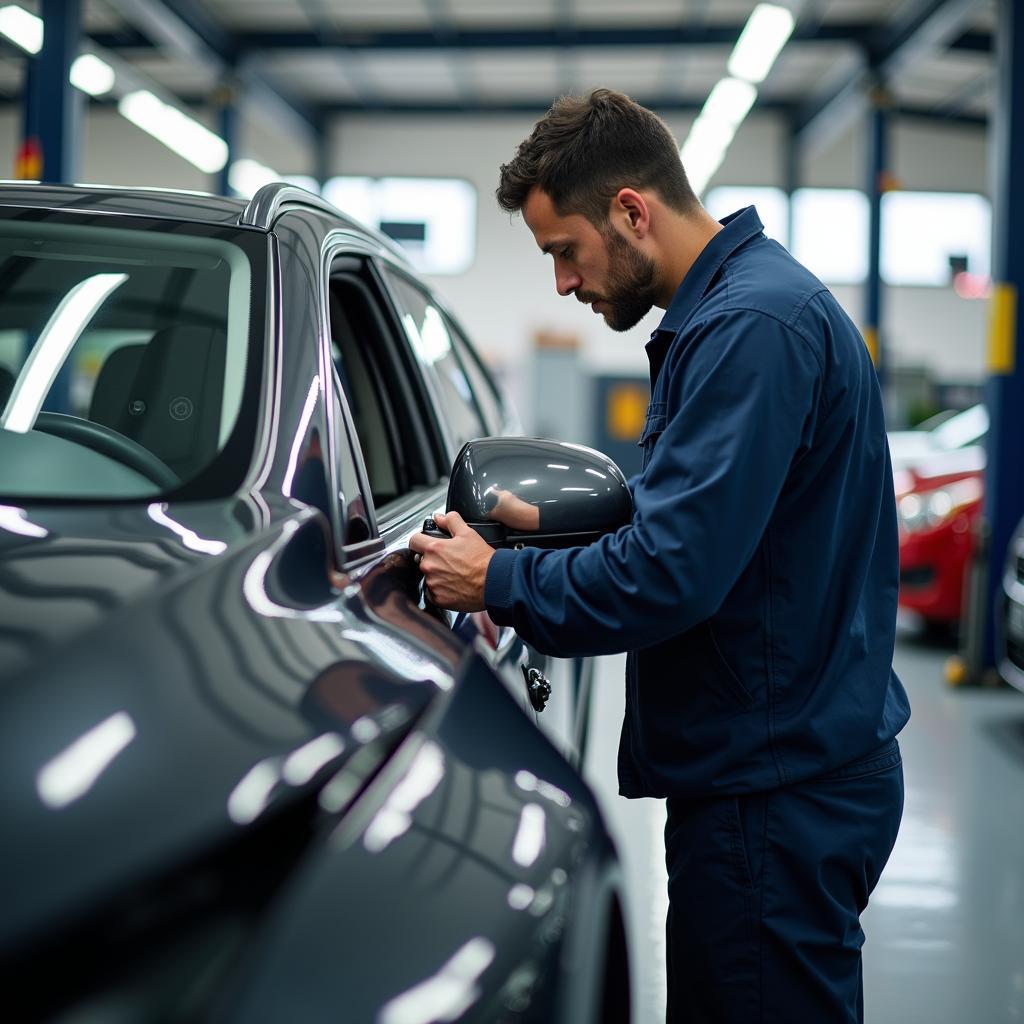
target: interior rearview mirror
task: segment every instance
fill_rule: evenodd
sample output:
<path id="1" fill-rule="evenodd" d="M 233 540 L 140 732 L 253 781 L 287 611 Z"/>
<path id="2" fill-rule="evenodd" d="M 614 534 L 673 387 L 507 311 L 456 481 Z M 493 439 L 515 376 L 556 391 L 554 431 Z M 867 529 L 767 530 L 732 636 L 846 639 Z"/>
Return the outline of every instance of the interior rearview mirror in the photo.
<path id="1" fill-rule="evenodd" d="M 621 469 L 607 456 L 583 445 L 535 438 L 512 437 L 492 437 L 470 441 L 462 448 L 453 465 L 447 500 L 447 511 L 456 511 L 494 547 L 532 546 L 554 548 L 583 545 L 630 522 L 632 515 L 632 499 Z"/>

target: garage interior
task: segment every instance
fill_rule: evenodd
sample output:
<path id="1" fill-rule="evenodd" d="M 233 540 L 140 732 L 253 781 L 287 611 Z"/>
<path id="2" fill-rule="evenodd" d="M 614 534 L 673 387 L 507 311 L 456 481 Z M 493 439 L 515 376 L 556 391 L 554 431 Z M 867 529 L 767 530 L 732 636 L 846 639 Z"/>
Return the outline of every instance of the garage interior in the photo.
<path id="1" fill-rule="evenodd" d="M 736 76 L 735 51 L 755 0 L 375 0 L 27 0 L 0 6 L 0 164 L 15 179 L 180 189 L 249 198 L 270 180 L 293 181 L 395 239 L 460 320 L 516 403 L 526 433 L 587 443 L 612 456 L 628 476 L 640 469 L 636 443 L 650 393 L 644 344 L 661 311 L 620 335 L 554 291 L 551 270 L 523 226 L 493 202 L 499 169 L 556 96 L 604 87 L 621 90 L 662 116 L 679 142 L 694 187 L 716 218 L 754 203 L 767 229 L 827 284 L 862 331 L 881 381 L 895 460 L 901 524 L 901 604 L 895 666 L 910 695 L 914 717 L 901 737 L 908 794 L 900 838 L 864 918 L 866 1020 L 881 1024 L 1024 1021 L 1024 663 L 1024 618 L 1006 598 L 1015 586 L 1024 594 L 1024 547 L 1013 547 L 1024 510 L 1024 355 L 1017 306 L 1024 268 L 1024 6 L 1016 0 L 777 0 L 791 16 L 777 54 L 754 84 Z M 623 658 L 601 659 L 594 684 L 585 776 L 598 795 L 627 871 L 635 1021 L 664 1019 L 664 805 L 618 798 L 614 757 L 623 710 Z M 914 447 L 929 429 L 953 462 L 930 476 L 919 474 Z M 717 86 L 743 81 L 740 99 Z"/>

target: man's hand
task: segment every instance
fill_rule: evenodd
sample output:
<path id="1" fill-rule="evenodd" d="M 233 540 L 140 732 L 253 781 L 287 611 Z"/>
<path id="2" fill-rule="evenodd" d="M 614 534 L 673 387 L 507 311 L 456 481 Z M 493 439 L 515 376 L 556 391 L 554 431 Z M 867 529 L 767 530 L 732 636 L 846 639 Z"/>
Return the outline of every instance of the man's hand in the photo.
<path id="1" fill-rule="evenodd" d="M 437 525 L 451 534 L 451 539 L 432 538 L 421 533 L 410 538 L 410 550 L 420 555 L 419 565 L 434 604 L 449 610 L 471 612 L 485 610 L 484 593 L 487 569 L 493 553 L 489 545 L 455 512 L 445 514 L 437 513 L 433 517 Z"/>

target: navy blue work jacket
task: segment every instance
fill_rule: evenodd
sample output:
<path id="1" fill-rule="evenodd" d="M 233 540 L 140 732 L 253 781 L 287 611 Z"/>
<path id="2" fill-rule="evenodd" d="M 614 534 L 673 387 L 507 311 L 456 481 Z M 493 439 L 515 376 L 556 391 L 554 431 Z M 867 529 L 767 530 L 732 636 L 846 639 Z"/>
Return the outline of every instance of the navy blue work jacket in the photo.
<path id="1" fill-rule="evenodd" d="M 752 206 L 727 218 L 685 277 L 648 345 L 653 395 L 642 435 L 643 471 L 633 480 L 634 514 L 631 524 L 582 549 L 496 551 L 488 569 L 485 600 L 494 622 L 513 627 L 541 652 L 563 657 L 628 651 L 626 710 L 619 756 L 620 790 L 625 796 L 694 797 L 767 790 L 834 771 L 891 741 L 910 717 L 907 695 L 892 669 L 898 581 L 898 547 L 893 485 L 880 392 L 865 342 L 830 292 L 780 245 L 766 238 Z"/>

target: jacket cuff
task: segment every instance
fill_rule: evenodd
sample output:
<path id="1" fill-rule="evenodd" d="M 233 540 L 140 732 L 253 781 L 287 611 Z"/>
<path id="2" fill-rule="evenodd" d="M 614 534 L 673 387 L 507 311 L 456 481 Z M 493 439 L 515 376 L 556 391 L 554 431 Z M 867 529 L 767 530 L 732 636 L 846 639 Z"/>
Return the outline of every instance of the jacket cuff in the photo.
<path id="1" fill-rule="evenodd" d="M 511 625 L 511 603 L 512 577 L 516 552 L 509 549 L 497 549 L 489 562 L 485 582 L 484 602 L 491 617 L 498 625 Z"/>

